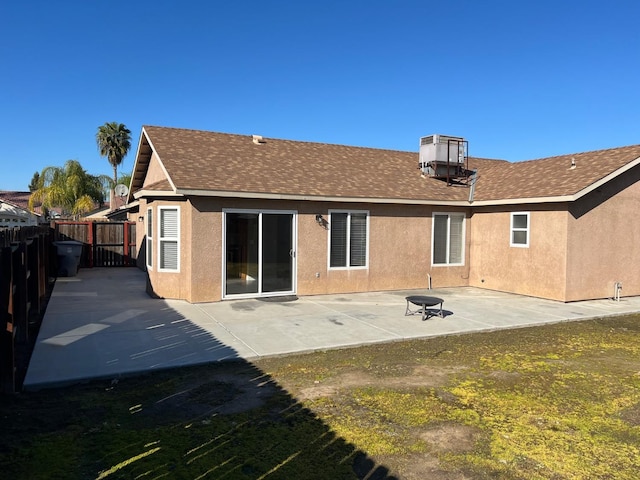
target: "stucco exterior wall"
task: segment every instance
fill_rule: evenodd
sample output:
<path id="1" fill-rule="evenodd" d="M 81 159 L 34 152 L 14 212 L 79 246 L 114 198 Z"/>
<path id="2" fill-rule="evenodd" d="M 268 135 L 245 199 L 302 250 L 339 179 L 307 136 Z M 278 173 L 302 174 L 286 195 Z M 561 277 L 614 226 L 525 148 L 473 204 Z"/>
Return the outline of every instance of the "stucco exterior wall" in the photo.
<path id="1" fill-rule="evenodd" d="M 469 284 L 476 287 L 564 301 L 566 297 L 566 262 L 568 213 L 564 204 L 545 206 L 521 206 L 507 210 L 496 207 L 476 209 L 471 218 L 469 233 L 471 264 Z M 511 224 L 511 212 L 530 212 L 530 235 L 528 248 L 510 246 Z"/>
<path id="2" fill-rule="evenodd" d="M 623 296 L 640 295 L 640 225 L 637 218 L 640 201 L 640 170 L 637 168 L 619 177 L 605 186 L 591 193 L 579 201 L 570 209 L 571 219 L 569 223 L 569 243 L 567 255 L 567 301 L 612 297 L 614 293 L 614 282 L 622 282 L 623 286 L 621 293 Z"/>
<path id="3" fill-rule="evenodd" d="M 139 212 L 134 216 L 135 218 L 130 217 L 130 221 L 136 221 L 136 245 L 137 259 L 136 263 L 137 267 L 143 270 L 146 270 L 146 235 L 147 221 L 146 217 L 147 207 L 147 202 L 144 198 L 139 200 Z M 138 217 L 143 217 L 143 221 L 137 221 Z"/>
<path id="4" fill-rule="evenodd" d="M 189 203 L 185 200 L 164 200 L 160 199 L 149 202 L 145 205 L 140 205 L 141 211 L 145 217 L 144 226 L 144 234 L 136 238 L 144 237 L 140 240 L 146 241 L 146 231 L 148 219 L 147 208 L 153 208 L 153 262 L 151 268 L 146 268 L 149 283 L 148 288 L 151 293 L 162 298 L 173 298 L 189 300 L 192 295 L 192 254 L 193 248 L 190 241 L 185 240 L 191 237 L 191 215 Z M 159 250 L 158 243 L 159 206 L 178 206 L 180 213 L 180 266 L 178 272 L 158 271 L 159 263 L 158 254 Z M 145 254 L 144 262 L 146 263 L 146 247 L 142 246 L 142 250 Z"/>
<path id="5" fill-rule="evenodd" d="M 636 266 L 640 257 L 640 225 L 632 221 L 640 196 L 640 184 L 628 176 L 571 204 L 534 205 L 513 207 L 476 207 L 472 212 L 441 207 L 396 205 L 343 204 L 303 201 L 270 201 L 196 197 L 176 202 L 172 199 L 141 200 L 140 213 L 145 216 L 145 222 L 139 222 L 140 233 L 137 238 L 140 263 L 145 264 L 146 212 L 148 206 L 152 206 L 157 230 L 158 206 L 179 204 L 181 214 L 180 273 L 157 272 L 157 237 L 155 248 L 154 267 L 148 271 L 150 289 L 157 295 L 166 298 L 179 298 L 195 303 L 221 300 L 223 290 L 223 210 L 231 209 L 296 211 L 297 229 L 295 291 L 300 295 L 428 288 L 430 276 L 433 287 L 470 286 L 564 301 L 611 297 L 614 282 L 623 282 L 623 295 L 640 295 L 640 270 Z M 363 269 L 333 269 L 328 267 L 329 231 L 316 223 L 316 213 L 329 220 L 330 210 L 369 211 L 368 267 Z M 465 213 L 465 260 L 462 266 L 431 266 L 433 213 Z M 510 246 L 510 218 L 513 211 L 529 213 L 529 248 Z"/>
<path id="6" fill-rule="evenodd" d="M 296 282 L 296 293 L 303 295 L 423 288 L 427 288 L 430 273 L 434 287 L 468 285 L 469 257 L 469 245 L 465 245 L 465 264 L 461 267 L 431 267 L 431 246 L 432 212 L 430 207 L 422 206 L 353 204 L 339 204 L 303 201 L 272 201 L 195 197 L 181 203 L 181 271 L 175 274 L 149 270 L 150 284 L 157 295 L 166 298 L 182 298 L 194 303 L 216 301 L 222 298 L 223 282 L 223 209 L 284 210 L 297 211 Z M 329 220 L 330 209 L 365 210 L 369 212 L 369 236 L 368 269 L 330 269 L 328 265 L 329 231 L 316 222 L 317 213 Z M 172 202 L 156 200 L 152 204 L 157 219 L 157 207 Z"/>
<path id="7" fill-rule="evenodd" d="M 166 176 L 164 172 L 158 159 L 157 154 L 153 152 L 150 160 L 146 176 L 145 177 L 143 186 L 150 185 L 159 181 L 166 179 Z"/>

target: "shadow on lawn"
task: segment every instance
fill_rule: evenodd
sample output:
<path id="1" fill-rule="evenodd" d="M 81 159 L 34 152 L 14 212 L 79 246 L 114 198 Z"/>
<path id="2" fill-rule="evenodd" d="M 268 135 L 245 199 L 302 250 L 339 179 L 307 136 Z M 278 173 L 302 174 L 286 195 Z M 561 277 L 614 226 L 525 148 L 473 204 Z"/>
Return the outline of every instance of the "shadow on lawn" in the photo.
<path id="1" fill-rule="evenodd" d="M 0 468 L 12 478 L 109 478 L 141 478 L 318 479 L 395 479 L 384 465 L 377 465 L 373 459 L 336 434 L 311 411 L 300 403 L 268 375 L 246 361 L 229 361 L 204 365 L 171 369 L 113 380 L 97 380 L 90 383 L 4 397 L 0 402 L 4 433 L 0 442 Z"/>
<path id="2" fill-rule="evenodd" d="M 133 308 L 146 313 L 134 316 L 102 311 L 102 321 L 89 314 L 92 324 L 107 325 L 110 339 L 97 344 L 96 359 L 85 358 L 83 362 L 108 361 L 109 355 L 105 355 L 115 342 L 120 342 L 121 356 L 140 360 L 140 371 L 148 371 L 151 363 L 157 371 L 141 374 L 131 370 L 88 383 L 0 397 L 0 417 L 3 423 L 0 444 L 0 469 L 12 478 L 126 478 L 326 479 L 394 479 L 388 469 L 337 435 L 320 419 L 269 376 L 254 365 L 239 358 L 236 352 L 207 331 L 183 317 L 162 300 L 137 297 Z M 71 346 L 96 340 L 87 335 L 66 344 L 67 338 L 58 334 L 49 338 L 37 338 L 45 346 L 74 356 Z M 88 308 L 76 303 L 91 300 L 81 296 L 70 296 L 64 308 Z M 139 329 L 140 321 L 169 328 Z M 116 288 L 113 295 L 120 296 L 129 294 Z M 142 334 L 146 335 L 142 350 L 140 343 Z M 180 366 L 182 362 L 200 365 Z M 216 357 L 227 361 L 215 362 Z"/>

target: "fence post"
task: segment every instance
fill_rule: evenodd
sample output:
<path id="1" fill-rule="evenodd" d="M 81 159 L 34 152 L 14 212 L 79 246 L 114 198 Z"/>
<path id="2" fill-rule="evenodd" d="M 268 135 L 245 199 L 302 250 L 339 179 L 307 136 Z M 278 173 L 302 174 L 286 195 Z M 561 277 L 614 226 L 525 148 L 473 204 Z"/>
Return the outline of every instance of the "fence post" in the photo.
<path id="1" fill-rule="evenodd" d="M 0 291 L 0 323 L 2 343 L 0 347 L 0 374 L 1 380 L 0 389 L 5 392 L 9 392 L 13 393 L 15 390 L 15 375 L 14 352 L 15 332 L 13 318 L 13 308 L 12 301 L 13 295 L 12 272 L 12 246 L 0 246 L 0 284 L 2 287 Z"/>
<path id="2" fill-rule="evenodd" d="M 39 235 L 35 235 L 31 237 L 30 241 L 27 245 L 26 259 L 27 277 L 27 289 L 28 319 L 30 326 L 33 322 L 33 318 L 35 315 L 40 313 L 40 303 L 41 299 L 39 293 L 39 264 L 40 260 L 39 255 L 40 247 L 39 249 L 40 239 Z"/>
<path id="3" fill-rule="evenodd" d="M 28 342 L 29 337 L 28 332 L 28 290 L 27 286 L 28 272 L 26 257 L 27 255 L 27 242 L 14 243 L 13 260 L 12 258 L 14 276 L 13 274 L 14 291 L 13 300 L 14 322 L 14 329 L 16 333 L 16 340 L 21 343 Z"/>

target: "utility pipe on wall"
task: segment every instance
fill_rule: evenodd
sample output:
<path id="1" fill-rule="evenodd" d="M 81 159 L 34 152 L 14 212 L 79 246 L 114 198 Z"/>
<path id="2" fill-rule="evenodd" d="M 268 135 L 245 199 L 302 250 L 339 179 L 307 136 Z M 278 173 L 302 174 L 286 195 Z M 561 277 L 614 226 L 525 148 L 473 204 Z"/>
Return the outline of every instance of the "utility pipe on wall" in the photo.
<path id="1" fill-rule="evenodd" d="M 614 285 L 614 296 L 613 298 L 614 300 L 619 302 L 620 300 L 620 293 L 622 289 L 622 282 L 615 282 Z"/>

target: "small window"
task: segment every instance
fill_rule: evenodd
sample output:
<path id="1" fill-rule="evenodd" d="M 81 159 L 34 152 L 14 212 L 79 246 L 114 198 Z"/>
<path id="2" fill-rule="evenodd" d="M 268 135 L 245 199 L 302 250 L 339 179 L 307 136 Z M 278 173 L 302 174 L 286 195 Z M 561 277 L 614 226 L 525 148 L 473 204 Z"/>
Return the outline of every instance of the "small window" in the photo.
<path id="1" fill-rule="evenodd" d="M 147 267 L 152 269 L 153 263 L 153 212 L 152 208 L 147 208 L 147 220 L 146 243 L 146 253 Z"/>
<path id="2" fill-rule="evenodd" d="M 432 255 L 432 265 L 464 265 L 464 214 L 445 214 L 438 213 L 433 215 Z"/>
<path id="3" fill-rule="evenodd" d="M 158 207 L 159 217 L 159 234 L 158 243 L 159 249 L 159 271 L 179 271 L 179 207 Z"/>
<path id="4" fill-rule="evenodd" d="M 362 268 L 367 266 L 368 236 L 368 212 L 350 211 L 332 211 L 330 215 L 329 227 L 330 231 L 330 237 L 329 268 Z"/>
<path id="5" fill-rule="evenodd" d="M 529 231 L 530 223 L 529 212 L 511 212 L 510 242 L 510 246 L 515 247 L 529 247 Z"/>

